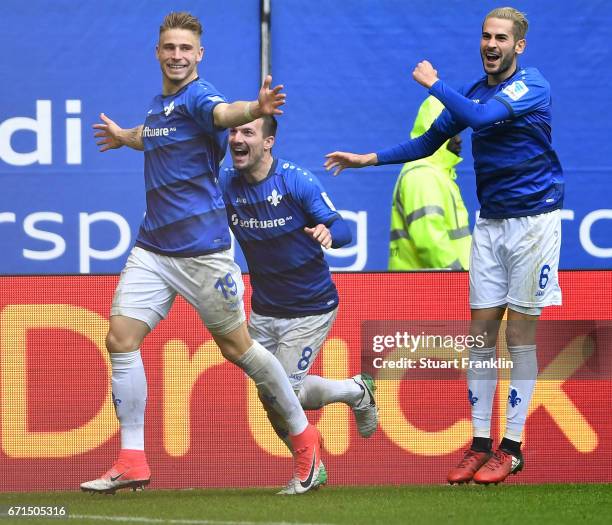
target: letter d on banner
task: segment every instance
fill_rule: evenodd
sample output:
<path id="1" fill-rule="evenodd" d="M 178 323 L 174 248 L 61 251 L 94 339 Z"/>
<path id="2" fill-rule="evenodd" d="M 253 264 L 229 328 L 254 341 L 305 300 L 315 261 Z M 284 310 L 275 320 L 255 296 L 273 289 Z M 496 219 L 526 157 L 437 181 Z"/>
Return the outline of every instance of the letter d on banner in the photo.
<path id="1" fill-rule="evenodd" d="M 103 444 L 115 434 L 119 428 L 114 412 L 110 387 L 96 415 L 81 427 L 65 431 L 43 432 L 28 431 L 28 409 L 27 390 L 28 386 L 27 345 L 28 331 L 32 329 L 51 328 L 66 329 L 80 334 L 93 342 L 104 358 L 110 377 L 110 361 L 105 349 L 104 338 L 108 328 L 108 321 L 97 314 L 84 308 L 59 304 L 38 304 L 34 305 L 8 305 L 0 314 L 0 334 L 1 436 L 2 451 L 10 458 L 64 458 L 87 452 Z"/>

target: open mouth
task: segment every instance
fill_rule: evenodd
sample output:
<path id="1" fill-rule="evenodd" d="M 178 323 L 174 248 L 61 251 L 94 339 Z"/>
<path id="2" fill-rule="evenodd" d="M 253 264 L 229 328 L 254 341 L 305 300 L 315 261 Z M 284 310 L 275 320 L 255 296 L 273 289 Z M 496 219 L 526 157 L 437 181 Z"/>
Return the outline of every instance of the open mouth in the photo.
<path id="1" fill-rule="evenodd" d="M 243 159 L 247 157 L 248 155 L 248 150 L 247 148 L 239 147 L 236 147 L 232 148 L 232 153 L 235 159 Z"/>
<path id="2" fill-rule="evenodd" d="M 188 66 L 181 64 L 167 64 L 167 68 L 172 71 L 180 71 L 186 68 Z"/>
<path id="3" fill-rule="evenodd" d="M 492 52 L 489 52 L 485 53 L 485 58 L 487 62 L 492 64 L 498 61 L 501 57 L 501 55 L 497 53 Z"/>

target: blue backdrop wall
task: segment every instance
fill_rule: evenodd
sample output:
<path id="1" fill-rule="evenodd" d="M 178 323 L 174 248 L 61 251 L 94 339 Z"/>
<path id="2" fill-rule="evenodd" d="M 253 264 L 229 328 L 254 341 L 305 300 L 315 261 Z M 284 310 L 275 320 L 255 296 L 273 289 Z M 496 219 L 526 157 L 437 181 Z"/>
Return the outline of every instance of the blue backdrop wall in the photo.
<path id="1" fill-rule="evenodd" d="M 157 1 L 56 2 L 4 0 L 0 20 L 4 51 L 0 56 L 0 249 L 0 273 L 113 273 L 121 270 L 144 211 L 141 153 L 126 150 L 98 153 L 90 130 L 101 110 L 127 127 L 142 122 L 151 98 L 160 90 L 160 74 L 154 55 L 158 26 L 168 10 L 188 9 L 203 20 L 206 53 L 200 73 L 231 99 L 254 99 L 259 85 L 259 0 Z M 275 81 L 285 84 L 289 102 L 281 119 L 275 153 L 310 169 L 319 176 L 338 209 L 342 210 L 355 232 L 353 246 L 328 254 L 334 269 L 386 269 L 390 198 L 399 165 L 344 172 L 339 178 L 330 177 L 322 168 L 324 153 L 337 149 L 367 152 L 405 139 L 425 91 L 410 78 L 417 61 L 428 58 L 447 82 L 457 86 L 481 73 L 478 46 L 482 16 L 497 4 L 491 2 L 372 0 L 305 2 L 301 0 L 272 0 L 272 71 Z M 562 253 L 562 268 L 612 268 L 612 148 L 610 141 L 612 51 L 607 38 L 612 19 L 608 1 L 527 1 L 514 2 L 515 6 L 527 12 L 531 25 L 523 65 L 537 66 L 552 84 L 554 111 L 553 138 L 567 177 Z M 477 211 L 469 135 L 464 133 L 464 162 L 459 165 L 459 182 L 472 217 Z"/>

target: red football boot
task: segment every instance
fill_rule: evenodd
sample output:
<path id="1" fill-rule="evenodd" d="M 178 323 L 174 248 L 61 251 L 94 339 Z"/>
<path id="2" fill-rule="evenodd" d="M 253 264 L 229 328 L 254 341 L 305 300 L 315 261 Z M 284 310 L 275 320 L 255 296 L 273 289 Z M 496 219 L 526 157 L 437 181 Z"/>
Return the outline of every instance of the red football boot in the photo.
<path id="1" fill-rule="evenodd" d="M 480 484 L 496 484 L 505 480 L 511 474 L 515 475 L 523 469 L 524 465 L 524 461 L 521 452 L 517 454 L 498 449 L 484 466 L 483 465 L 473 477 L 474 482 Z"/>
<path id="2" fill-rule="evenodd" d="M 294 455 L 294 476 L 293 480 L 294 492 L 291 494 L 301 494 L 320 486 L 319 476 L 322 465 L 321 458 L 321 435 L 314 425 L 308 424 L 307 428 L 301 434 L 294 436 L 290 436 Z"/>
<path id="3" fill-rule="evenodd" d="M 472 449 L 468 449 L 459 464 L 448 473 L 447 479 L 450 484 L 461 483 L 469 483 L 480 468 L 489 461 L 492 455 L 492 452 L 479 452 Z"/>
<path id="4" fill-rule="evenodd" d="M 133 490 L 141 489 L 148 485 L 151 478 L 151 473 L 144 452 L 139 450 L 122 449 L 118 458 L 110 469 L 104 474 L 100 478 L 83 483 L 80 486 L 81 490 L 85 492 L 113 494 L 119 489 L 130 488 Z"/>

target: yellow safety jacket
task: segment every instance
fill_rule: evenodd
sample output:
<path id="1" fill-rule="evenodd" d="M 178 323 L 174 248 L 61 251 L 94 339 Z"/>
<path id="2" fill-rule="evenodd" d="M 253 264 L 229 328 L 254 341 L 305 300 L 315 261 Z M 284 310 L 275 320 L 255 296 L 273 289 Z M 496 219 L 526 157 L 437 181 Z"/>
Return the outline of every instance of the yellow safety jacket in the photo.
<path id="1" fill-rule="evenodd" d="M 403 167 L 394 189 L 391 216 L 391 225 L 389 270 L 405 270 L 435 268 L 468 269 L 471 240 L 467 211 L 455 180 L 457 175 L 454 168 L 462 159 L 448 150 L 446 143 L 430 157 L 406 163 Z M 427 130 L 444 107 L 435 97 L 429 97 L 421 106 L 411 134 L 412 138 L 418 137 Z"/>

